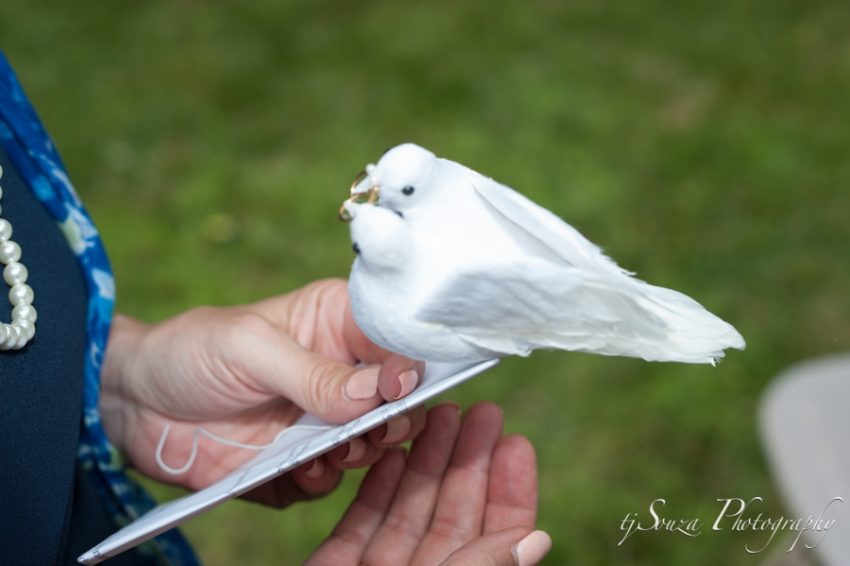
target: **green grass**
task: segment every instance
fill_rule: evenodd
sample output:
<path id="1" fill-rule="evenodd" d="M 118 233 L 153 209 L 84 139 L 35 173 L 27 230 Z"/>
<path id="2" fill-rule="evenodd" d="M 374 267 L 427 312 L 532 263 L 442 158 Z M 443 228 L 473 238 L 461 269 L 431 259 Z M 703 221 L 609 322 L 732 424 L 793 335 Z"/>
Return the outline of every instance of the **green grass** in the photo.
<path id="1" fill-rule="evenodd" d="M 667 497 L 669 514 L 713 519 L 719 497 L 765 497 L 773 514 L 782 512 L 753 424 L 759 396 L 777 370 L 804 358 L 850 348 L 850 265 L 848 259 L 850 72 L 847 2 L 766 1 L 739 3 L 651 1 L 608 6 L 592 1 L 508 3 L 282 2 L 263 0 L 234 7 L 194 2 L 7 3 L 0 11 L 1 42 L 64 156 L 73 179 L 103 233 L 118 280 L 120 310 L 153 321 L 201 303 L 230 304 L 285 292 L 320 277 L 346 275 L 352 257 L 345 228 L 334 217 L 352 176 L 387 147 L 410 139 L 507 183 L 564 217 L 640 277 L 684 291 L 739 328 L 750 344 L 715 368 L 657 364 L 558 352 L 511 360 L 447 396 L 467 404 L 487 398 L 505 406 L 508 431 L 527 434 L 538 448 L 541 477 L 540 525 L 556 539 L 550 564 L 751 564 L 764 559 L 744 552 L 747 534 L 706 533 L 695 539 L 646 532 L 618 547 L 620 520 L 629 512 L 642 512 L 655 497 Z M 326 535 L 356 486 L 355 473 L 333 497 L 280 512 L 233 502 L 187 524 L 185 529 L 208 565 L 289 563 L 304 557 Z"/>

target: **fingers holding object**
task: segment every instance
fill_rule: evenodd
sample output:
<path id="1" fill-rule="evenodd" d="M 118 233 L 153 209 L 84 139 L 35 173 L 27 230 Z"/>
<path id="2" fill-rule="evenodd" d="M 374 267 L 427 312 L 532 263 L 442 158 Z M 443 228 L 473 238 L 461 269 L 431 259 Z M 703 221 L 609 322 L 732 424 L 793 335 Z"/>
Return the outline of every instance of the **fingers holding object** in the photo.
<path id="1" fill-rule="evenodd" d="M 426 426 L 427 408 L 421 405 L 391 419 L 387 423 L 371 430 L 363 436 L 353 438 L 349 442 L 338 447 L 328 453 L 327 458 L 330 464 L 340 470 L 370 466 L 380 459 L 385 449 L 415 439 Z"/>
<path id="2" fill-rule="evenodd" d="M 386 447 L 401 444 L 417 437 L 422 431 L 426 425 L 427 413 L 427 409 L 424 405 L 420 405 L 403 414 L 397 416 L 391 419 L 385 424 L 372 430 L 367 434 L 370 442 L 378 446 L 382 446 Z"/>
<path id="3" fill-rule="evenodd" d="M 263 484 L 242 495 L 243 499 L 276 508 L 281 509 L 297 502 L 319 498 L 331 492 L 340 483 L 343 473 L 338 469 L 328 464 L 324 457 L 319 457 L 300 466 L 292 471 Z"/>
<path id="4" fill-rule="evenodd" d="M 424 369 L 422 365 L 401 356 L 391 356 L 381 365 L 355 367 L 328 359 L 300 347 L 292 341 L 282 340 L 276 349 L 265 354 L 259 373 L 265 376 L 270 389 L 287 398 L 306 411 L 328 422 L 342 424 L 362 415 L 378 406 L 384 401 L 392 401 L 409 394 L 419 382 L 421 373 Z"/>
<path id="5" fill-rule="evenodd" d="M 378 390 L 382 398 L 387 401 L 392 401 L 400 399 L 410 394 L 420 382 L 425 370 L 424 362 L 417 361 L 395 354 L 391 354 L 381 364 L 378 377 Z"/>
<path id="6" fill-rule="evenodd" d="M 303 464 L 291 472 L 293 479 L 298 487 L 309 499 L 322 496 L 330 492 L 337 486 L 340 481 L 343 473 L 329 464 L 325 457 L 318 457 L 310 462 Z"/>
<path id="7" fill-rule="evenodd" d="M 369 442 L 365 436 L 362 436 L 353 438 L 346 443 L 332 450 L 325 455 L 330 465 L 339 470 L 370 466 L 379 460 L 384 452 L 384 448 Z"/>

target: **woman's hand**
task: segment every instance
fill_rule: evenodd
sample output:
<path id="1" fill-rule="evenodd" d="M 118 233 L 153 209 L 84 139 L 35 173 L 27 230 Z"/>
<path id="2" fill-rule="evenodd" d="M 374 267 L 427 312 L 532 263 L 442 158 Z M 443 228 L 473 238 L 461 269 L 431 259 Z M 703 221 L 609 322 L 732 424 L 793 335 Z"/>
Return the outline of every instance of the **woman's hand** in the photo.
<path id="1" fill-rule="evenodd" d="M 369 341 L 359 330 L 351 317 L 345 281 L 328 279 L 279 297 L 244 306 L 194 309 L 156 325 L 147 325 L 120 315 L 115 318 L 105 357 L 100 405 L 106 433 L 133 466 L 154 479 L 198 490 L 216 481 L 255 455 L 248 450 L 225 446 L 203 437 L 199 438 L 195 463 L 183 474 L 171 476 L 155 462 L 156 447 L 166 426 L 171 428 L 161 459 L 171 467 L 178 468 L 188 461 L 197 428 L 240 443 L 265 444 L 307 411 L 329 422 L 344 423 L 371 410 L 383 402 L 408 395 L 417 384 L 423 365 L 386 352 Z M 411 439 L 424 427 L 425 410 L 422 406 L 369 433 L 368 438 L 358 438 L 252 492 L 247 497 L 279 507 L 328 492 L 338 483 L 343 469 L 369 465 L 380 459 L 385 447 Z M 354 367 L 359 361 L 369 365 Z"/>
<path id="2" fill-rule="evenodd" d="M 411 564 L 418 565 L 529 565 L 538 563 L 551 547 L 550 537 L 541 531 L 534 531 L 537 506 L 537 475 L 535 453 L 528 440 L 520 436 L 502 437 L 502 414 L 497 406 L 483 402 L 469 410 L 462 423 L 457 406 L 448 404 L 437 406 L 430 411 L 425 429 L 415 441 L 407 459 L 402 450 L 391 450 L 368 472 L 353 503 L 328 539 L 316 550 L 307 563 L 312 566 L 383 565 Z"/>

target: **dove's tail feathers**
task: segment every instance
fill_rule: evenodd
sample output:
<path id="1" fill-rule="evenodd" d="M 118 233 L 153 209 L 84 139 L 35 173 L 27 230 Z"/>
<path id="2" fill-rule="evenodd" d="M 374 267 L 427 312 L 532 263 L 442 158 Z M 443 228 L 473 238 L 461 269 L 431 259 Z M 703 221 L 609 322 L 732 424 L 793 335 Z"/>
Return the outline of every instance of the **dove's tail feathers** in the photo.
<path id="1" fill-rule="evenodd" d="M 638 280 L 631 280 L 635 285 L 627 291 L 602 285 L 585 287 L 580 303 L 591 306 L 590 311 L 594 313 L 594 322 L 588 322 L 596 331 L 569 331 L 562 326 L 526 333 L 525 338 L 536 347 L 568 349 L 607 355 L 628 356 L 653 361 L 716 364 L 723 356 L 726 348 L 744 349 L 745 341 L 733 326 L 708 311 L 696 301 L 677 291 L 651 285 Z"/>
<path id="2" fill-rule="evenodd" d="M 710 312 L 692 298 L 673 290 L 646 284 L 645 292 L 640 294 L 637 300 L 639 305 L 664 325 L 664 340 L 654 340 L 641 349 L 641 357 L 648 360 L 659 361 L 677 361 L 689 363 L 709 363 L 713 365 L 724 356 L 724 350 L 729 348 L 744 349 L 745 341 L 734 327 Z"/>
<path id="3" fill-rule="evenodd" d="M 689 363 L 708 363 L 713 365 L 724 356 L 724 350 L 728 348 L 744 349 L 745 345 L 744 339 L 733 326 L 708 311 L 700 304 L 686 295 L 670 289 L 654 286 L 639 280 L 631 279 L 631 289 L 613 289 L 604 284 L 595 288 L 596 299 L 607 304 L 616 315 L 616 320 L 609 319 L 602 324 L 609 329 L 584 338 L 591 339 L 582 345 L 576 343 L 575 336 L 562 335 L 560 340 L 549 334 L 544 340 L 548 346 L 582 350 L 600 354 L 637 357 L 650 361 L 673 361 Z"/>

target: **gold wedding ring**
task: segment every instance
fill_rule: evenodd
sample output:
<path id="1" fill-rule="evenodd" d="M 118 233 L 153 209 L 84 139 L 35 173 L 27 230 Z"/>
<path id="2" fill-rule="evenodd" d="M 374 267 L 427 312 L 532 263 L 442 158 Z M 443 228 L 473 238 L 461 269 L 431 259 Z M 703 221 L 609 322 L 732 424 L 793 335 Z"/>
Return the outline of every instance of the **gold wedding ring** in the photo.
<path id="1" fill-rule="evenodd" d="M 368 173 L 364 170 L 355 178 L 350 188 L 350 196 L 342 205 L 339 211 L 339 219 L 344 222 L 350 222 L 353 218 L 352 214 L 346 207 L 347 203 L 370 204 L 376 204 L 379 199 L 380 193 L 378 185 L 372 185 L 365 191 L 357 191 L 357 188 L 364 179 L 368 177 Z"/>

